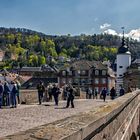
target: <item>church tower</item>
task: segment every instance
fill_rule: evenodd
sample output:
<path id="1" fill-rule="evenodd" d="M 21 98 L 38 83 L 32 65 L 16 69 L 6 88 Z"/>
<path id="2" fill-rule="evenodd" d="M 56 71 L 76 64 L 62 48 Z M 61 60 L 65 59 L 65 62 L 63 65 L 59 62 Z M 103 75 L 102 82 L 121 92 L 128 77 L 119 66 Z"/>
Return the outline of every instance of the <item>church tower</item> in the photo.
<path id="1" fill-rule="evenodd" d="M 131 54 L 128 47 L 125 43 L 124 32 L 124 30 L 123 31 L 123 35 L 121 47 L 119 47 L 117 55 L 117 78 L 116 89 L 118 94 L 121 87 L 122 85 L 123 87 L 123 80 L 124 74 L 127 70 L 127 69 L 131 64 Z M 121 28 L 123 29 L 125 28 Z"/>

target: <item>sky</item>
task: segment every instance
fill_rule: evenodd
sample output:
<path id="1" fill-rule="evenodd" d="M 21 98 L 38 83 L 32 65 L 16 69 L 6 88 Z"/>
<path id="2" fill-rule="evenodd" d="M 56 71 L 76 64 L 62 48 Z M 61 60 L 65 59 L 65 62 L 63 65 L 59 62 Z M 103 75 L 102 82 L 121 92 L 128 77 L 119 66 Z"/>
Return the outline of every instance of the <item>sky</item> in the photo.
<path id="1" fill-rule="evenodd" d="M 73 35 L 88 34 L 100 33 L 105 32 L 118 33 L 122 32 L 120 27 L 125 26 L 125 32 L 128 33 L 134 30 L 140 30 L 140 7 L 139 9 L 140 4 L 140 0 L 0 0 L 0 27 L 15 27 L 26 28 L 37 31 L 42 32 L 46 34 L 53 35 L 65 35 L 69 34 Z"/>

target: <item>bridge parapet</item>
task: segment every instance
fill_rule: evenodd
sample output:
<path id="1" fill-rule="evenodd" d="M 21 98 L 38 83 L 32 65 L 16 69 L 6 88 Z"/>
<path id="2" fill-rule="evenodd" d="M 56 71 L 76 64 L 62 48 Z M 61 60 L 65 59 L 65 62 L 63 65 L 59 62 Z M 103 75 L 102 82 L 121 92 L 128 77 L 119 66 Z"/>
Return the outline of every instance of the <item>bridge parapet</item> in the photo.
<path id="1" fill-rule="evenodd" d="M 39 139 L 56 140 L 62 139 L 60 140 L 115 140 L 130 140 L 130 139 L 134 134 L 136 135 L 139 122 L 139 107 L 140 95 L 140 91 L 134 91 L 133 93 L 129 93 L 112 101 L 101 107 L 95 108 L 88 112 L 84 112 L 77 115 L 73 116 L 48 124 L 32 129 L 16 134 L 15 135 L 6 137 L 6 139 L 15 140 L 21 140 L 28 139 L 35 140 Z"/>

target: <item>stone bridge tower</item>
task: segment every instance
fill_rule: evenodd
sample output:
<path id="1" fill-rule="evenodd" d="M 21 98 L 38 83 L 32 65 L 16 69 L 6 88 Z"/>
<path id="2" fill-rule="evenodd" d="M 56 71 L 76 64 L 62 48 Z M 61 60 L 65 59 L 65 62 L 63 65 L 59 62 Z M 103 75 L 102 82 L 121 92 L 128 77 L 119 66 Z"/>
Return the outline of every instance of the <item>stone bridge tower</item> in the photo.
<path id="1" fill-rule="evenodd" d="M 131 54 L 128 47 L 125 43 L 124 33 L 124 29 L 123 31 L 123 35 L 121 47 L 118 49 L 117 58 L 117 81 L 116 86 L 117 92 L 118 94 L 121 87 L 122 85 L 123 87 L 123 80 L 124 74 L 127 70 L 127 69 L 131 64 Z"/>

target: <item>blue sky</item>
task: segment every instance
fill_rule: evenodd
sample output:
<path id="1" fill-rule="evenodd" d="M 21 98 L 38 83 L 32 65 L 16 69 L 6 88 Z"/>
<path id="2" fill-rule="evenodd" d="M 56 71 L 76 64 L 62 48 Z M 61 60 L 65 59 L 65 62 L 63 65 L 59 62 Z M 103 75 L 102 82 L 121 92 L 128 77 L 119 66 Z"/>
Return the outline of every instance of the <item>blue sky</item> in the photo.
<path id="1" fill-rule="evenodd" d="M 121 33 L 121 27 L 124 26 L 126 27 L 126 33 L 133 29 L 138 29 L 140 26 L 140 7 L 139 9 L 140 4 L 140 0 L 0 0 L 0 26 L 5 27 L 21 27 L 30 29 L 53 35 L 69 34 L 76 35 L 83 33 L 88 34 L 100 33 L 104 30 L 109 28 L 114 30 Z"/>

